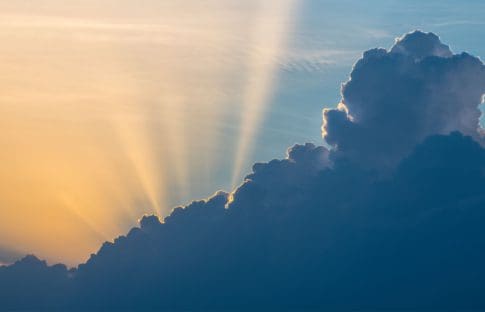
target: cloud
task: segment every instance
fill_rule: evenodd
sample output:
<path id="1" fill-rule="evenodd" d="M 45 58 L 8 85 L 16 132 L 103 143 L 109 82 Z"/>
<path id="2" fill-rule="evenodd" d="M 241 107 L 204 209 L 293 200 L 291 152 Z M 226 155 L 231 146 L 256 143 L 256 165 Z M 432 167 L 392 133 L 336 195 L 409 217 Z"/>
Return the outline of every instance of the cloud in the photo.
<path id="1" fill-rule="evenodd" d="M 0 265 L 5 264 L 13 263 L 16 259 L 17 260 L 22 257 L 22 253 L 16 250 L 14 250 L 11 248 L 0 246 Z"/>
<path id="2" fill-rule="evenodd" d="M 434 35 L 415 32 L 400 39 L 390 51 L 380 49 L 368 51 L 353 69 L 351 80 L 344 85 L 342 104 L 336 109 L 325 111 L 325 137 L 332 149 L 307 143 L 290 148 L 285 159 L 255 164 L 242 185 L 231 194 L 219 192 L 207 199 L 176 208 L 163 221 L 155 216 L 143 216 L 138 227 L 111 242 L 107 242 L 84 264 L 69 272 L 64 266 L 50 266 L 31 256 L 0 270 L 0 300 L 3 308 L 126 309 L 194 310 L 221 309 L 275 310 L 280 309 L 411 309 L 485 309 L 483 290 L 485 286 L 485 230 L 481 221 L 485 219 L 485 150 L 478 141 L 477 116 L 472 104 L 483 86 L 483 66 L 479 60 L 467 54 L 453 55 Z M 32 296 L 27 302 L 21 295 L 26 291 Z"/>
<path id="3" fill-rule="evenodd" d="M 0 310 L 21 309 L 36 309 L 42 306 L 48 306 L 51 308 L 60 307 L 66 304 L 65 299 L 69 285 L 68 274 L 69 273 L 65 265 L 59 264 L 52 266 L 47 266 L 46 262 L 40 260 L 32 255 L 28 255 L 8 267 L 0 267 Z"/>
<path id="4" fill-rule="evenodd" d="M 349 79 L 342 87 L 342 101 L 336 109 L 324 109 L 323 133 L 326 141 L 337 149 L 336 157 L 340 156 L 379 169 L 392 167 L 426 137 L 433 134 L 447 134 L 453 131 L 458 131 L 479 140 L 479 119 L 481 114 L 478 108 L 485 90 L 485 67 L 479 59 L 466 53 L 454 54 L 434 34 L 416 31 L 399 38 L 390 50 L 376 49 L 367 51 L 355 65 Z"/>

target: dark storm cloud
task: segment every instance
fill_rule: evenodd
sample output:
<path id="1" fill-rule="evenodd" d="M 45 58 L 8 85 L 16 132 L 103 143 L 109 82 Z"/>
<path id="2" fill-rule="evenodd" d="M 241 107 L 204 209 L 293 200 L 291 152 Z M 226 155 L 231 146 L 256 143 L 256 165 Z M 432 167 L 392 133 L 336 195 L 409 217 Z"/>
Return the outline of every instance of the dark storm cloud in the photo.
<path id="1" fill-rule="evenodd" d="M 416 31 L 397 40 L 393 47 L 388 51 L 384 49 L 375 49 L 365 52 L 363 56 L 355 65 L 348 81 L 342 86 L 342 101 L 337 109 L 324 109 L 324 135 L 327 142 L 336 147 L 338 155 L 372 167 L 382 169 L 394 166 L 400 159 L 408 154 L 414 146 L 428 136 L 434 134 L 447 134 L 453 131 L 459 131 L 480 140 L 478 131 L 480 114 L 478 107 L 485 92 L 485 67 L 479 59 L 466 53 L 453 54 L 447 46 L 441 43 L 435 34 Z"/>
<path id="2" fill-rule="evenodd" d="M 0 308 L 129 309 L 205 310 L 210 309 L 260 310 L 303 309 L 385 309 L 430 310 L 484 309 L 485 267 L 485 150 L 478 141 L 476 107 L 484 87 L 483 66 L 479 60 L 466 54 L 455 55 L 432 34 L 415 32 L 399 40 L 390 52 L 380 49 L 368 51 L 357 64 L 343 90 L 343 107 L 325 112 L 326 138 L 333 150 L 311 144 L 297 145 L 289 149 L 287 158 L 253 165 L 253 171 L 232 195 L 220 191 L 210 198 L 177 208 L 162 221 L 156 216 L 143 216 L 139 227 L 111 242 L 105 243 L 98 252 L 76 270 L 69 271 L 62 265 L 51 267 L 31 256 L 9 267 L 0 268 Z"/>

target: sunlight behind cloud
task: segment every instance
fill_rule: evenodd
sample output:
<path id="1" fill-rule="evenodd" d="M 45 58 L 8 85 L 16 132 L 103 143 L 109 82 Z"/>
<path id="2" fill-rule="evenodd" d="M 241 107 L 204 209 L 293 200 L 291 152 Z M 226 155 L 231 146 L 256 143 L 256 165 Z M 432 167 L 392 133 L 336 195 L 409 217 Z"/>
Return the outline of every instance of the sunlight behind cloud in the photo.
<path id="1" fill-rule="evenodd" d="M 125 0 L 73 1 L 46 0 L 35 4 L 19 1 L 0 4 L 0 72 L 0 200 L 1 236 L 10 238 L 8 247 L 31 251 L 51 261 L 62 261 L 72 264 L 82 261 L 104 241 L 127 231 L 143 213 L 167 214 L 173 206 L 212 193 L 214 185 L 230 187 L 231 172 L 223 173 L 217 161 L 228 148 L 235 148 L 234 179 L 239 175 L 248 156 L 271 93 L 274 69 L 290 23 L 294 1 L 197 1 L 191 0 L 179 2 L 146 0 L 136 4 Z M 229 133 L 240 129 L 238 140 Z"/>

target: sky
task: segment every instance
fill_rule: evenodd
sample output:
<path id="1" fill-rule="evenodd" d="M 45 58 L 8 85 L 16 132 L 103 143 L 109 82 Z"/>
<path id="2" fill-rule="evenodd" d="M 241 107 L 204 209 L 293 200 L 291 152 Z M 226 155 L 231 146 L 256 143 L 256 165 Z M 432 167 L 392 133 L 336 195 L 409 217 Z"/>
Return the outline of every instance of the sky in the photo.
<path id="1" fill-rule="evenodd" d="M 284 157 L 287 147 L 304 142 L 323 144 L 321 135 L 322 107 L 334 108 L 340 100 L 340 86 L 363 51 L 375 47 L 389 48 L 396 37 L 415 29 L 434 32 L 455 51 L 466 51 L 478 57 L 485 56 L 483 16 L 485 5 L 482 1 L 334 1 L 300 0 L 268 1 L 147 1 L 77 1 L 40 0 L 34 1 L 0 1 L 0 202 L 0 262 L 12 262 L 19 254 L 34 253 L 51 262 L 60 261 L 72 265 L 85 261 L 101 244 L 127 231 L 145 214 L 168 215 L 174 206 L 209 196 L 219 189 L 230 191 L 240 184 L 254 162 Z"/>

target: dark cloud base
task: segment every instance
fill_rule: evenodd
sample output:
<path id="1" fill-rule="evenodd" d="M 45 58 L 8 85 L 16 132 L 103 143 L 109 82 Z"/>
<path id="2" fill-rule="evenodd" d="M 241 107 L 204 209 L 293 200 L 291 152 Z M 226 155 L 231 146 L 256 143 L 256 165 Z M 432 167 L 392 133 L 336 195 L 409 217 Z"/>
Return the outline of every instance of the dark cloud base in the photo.
<path id="1" fill-rule="evenodd" d="M 0 268 L 0 309 L 145 310 L 151 309 L 182 310 L 290 310 L 317 309 L 350 310 L 354 309 L 441 310 L 485 309 L 485 162 L 485 150 L 479 133 L 477 107 L 485 90 L 485 67 L 478 59 L 467 54 L 454 55 L 434 34 L 414 32 L 398 40 L 390 51 L 379 49 L 366 52 L 353 69 L 350 80 L 344 84 L 342 104 L 338 108 L 324 111 L 324 134 L 332 150 L 310 144 L 292 146 L 286 159 L 255 164 L 252 172 L 234 194 L 219 192 L 209 199 L 175 209 L 162 223 L 156 216 L 146 216 L 126 235 L 104 244 L 98 252 L 76 269 L 69 270 L 63 265 L 50 266 L 31 255 L 10 266 Z"/>

